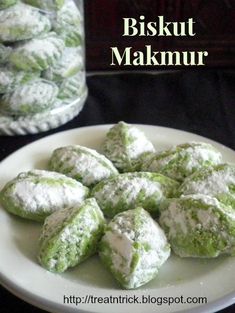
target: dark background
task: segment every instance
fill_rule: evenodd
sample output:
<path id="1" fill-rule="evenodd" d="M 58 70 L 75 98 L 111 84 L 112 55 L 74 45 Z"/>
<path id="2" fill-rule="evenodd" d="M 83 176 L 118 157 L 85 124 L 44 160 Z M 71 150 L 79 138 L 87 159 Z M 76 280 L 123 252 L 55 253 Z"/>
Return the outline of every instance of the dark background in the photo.
<path id="1" fill-rule="evenodd" d="M 133 50 L 143 50 L 146 44 L 152 45 L 153 50 L 160 51 L 208 51 L 209 55 L 206 59 L 207 67 L 225 67 L 230 68 L 235 66 L 235 0 L 111 0 L 85 0 L 86 14 L 87 61 L 88 70 L 96 71 L 99 70 L 119 70 L 119 66 L 110 66 L 111 60 L 111 51 L 110 47 L 119 47 L 120 51 L 126 47 L 133 47 Z M 133 17 L 138 19 L 140 15 L 144 15 L 147 21 L 156 21 L 157 15 L 164 15 L 166 21 L 187 21 L 189 17 L 195 20 L 196 37 L 122 37 L 123 31 L 123 17 Z M 156 69 L 155 67 L 149 67 L 146 69 Z M 144 67 L 136 67 L 140 70 Z M 127 70 L 124 66 L 120 68 Z M 157 69 L 162 69 L 164 67 L 158 67 Z"/>
<path id="2" fill-rule="evenodd" d="M 111 123 L 115 123 L 121 120 L 131 123 L 137 123 L 157 125 L 176 128 L 192 132 L 215 140 L 235 150 L 235 70 L 231 70 L 235 65 L 235 0 L 111 0 L 85 0 L 86 25 L 87 67 L 88 72 L 97 72 L 97 76 L 88 77 L 89 96 L 83 111 L 74 120 L 59 128 L 42 134 L 18 137 L 0 137 L 0 160 L 24 145 L 43 137 L 56 132 L 83 126 Z M 110 47 L 115 46 L 123 47 L 132 46 L 141 51 L 146 42 L 152 45 L 155 50 L 209 50 L 208 66 L 202 70 L 183 70 L 151 74 L 131 73 L 116 74 L 114 72 L 124 68 L 113 68 L 109 66 L 111 58 Z M 190 17 L 194 17 L 197 23 L 197 35 L 194 39 L 172 38 L 168 39 L 150 38 L 144 39 L 122 37 L 122 17 L 137 17 L 141 14 L 145 15 L 147 20 L 152 21 L 158 15 L 163 15 L 171 21 L 182 21 Z M 18 313 L 43 312 L 42 310 L 35 308 L 12 295 L 0 286 L 0 313 Z M 220 312 L 227 313 L 235 313 L 235 305 Z M 98 71 L 104 71 L 107 75 L 98 75 Z M 32 284 L 37 284 L 32 277 Z"/>

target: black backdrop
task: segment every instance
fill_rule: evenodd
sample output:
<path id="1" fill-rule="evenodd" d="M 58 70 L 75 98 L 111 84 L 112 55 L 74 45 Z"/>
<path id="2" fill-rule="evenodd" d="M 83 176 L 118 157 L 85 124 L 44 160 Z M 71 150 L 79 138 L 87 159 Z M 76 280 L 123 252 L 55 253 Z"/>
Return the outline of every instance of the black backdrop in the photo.
<path id="1" fill-rule="evenodd" d="M 88 77 L 89 96 L 85 107 L 77 118 L 56 130 L 34 136 L 12 137 L 0 137 L 0 156 L 1 160 L 12 152 L 28 143 L 52 133 L 82 126 L 110 123 L 114 123 L 123 120 L 127 122 L 165 126 L 193 132 L 215 140 L 235 150 L 235 71 L 209 70 L 195 71 L 181 71 L 156 74 L 139 74 L 135 73 L 129 74 L 103 75 Z M 13 296 L 0 286 L 0 313 L 41 312 L 41 310 L 34 308 Z M 235 312 L 235 306 L 228 308 L 222 312 L 230 313 Z"/>

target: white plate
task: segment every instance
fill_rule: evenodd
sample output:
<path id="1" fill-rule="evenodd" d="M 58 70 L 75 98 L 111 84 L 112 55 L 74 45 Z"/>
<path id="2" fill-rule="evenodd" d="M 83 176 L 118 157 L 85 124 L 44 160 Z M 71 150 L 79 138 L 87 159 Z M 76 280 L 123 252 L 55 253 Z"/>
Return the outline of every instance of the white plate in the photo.
<path id="1" fill-rule="evenodd" d="M 41 227 L 38 223 L 29 222 L 13 216 L 0 209 L 0 280 L 3 285 L 17 296 L 37 306 L 52 312 L 80 312 L 125 313 L 129 312 L 142 313 L 149 313 L 158 311 L 162 313 L 171 312 L 214 312 L 235 302 L 235 285 L 234 281 L 235 265 L 235 258 L 229 257 L 222 257 L 211 260 L 189 259 L 181 259 L 173 255 L 161 269 L 158 277 L 138 290 L 128 291 L 120 289 L 111 276 L 100 263 L 97 257 L 93 257 L 77 267 L 61 275 L 49 273 L 40 266 L 37 261 L 37 242 Z M 71 144 L 79 144 L 98 149 L 110 125 L 86 127 L 55 134 L 42 139 L 24 147 L 11 155 L 0 164 L 0 187 L 20 172 L 34 168 L 45 168 L 52 150 L 60 146 Z M 82 304 L 76 305 L 63 303 L 64 296 L 90 297 L 97 297 L 127 297 L 136 296 L 140 301 L 143 295 L 151 297 L 152 301 L 157 297 L 203 297 L 207 297 L 208 301 L 207 305 L 191 304 L 165 304 L 159 305 L 155 303 L 141 304 Z M 175 144 L 191 141 L 203 141 L 211 143 L 221 151 L 225 161 L 235 162 L 235 152 L 224 146 L 205 138 L 189 133 L 173 129 L 151 126 L 138 125 L 155 145 L 157 149 L 163 149 Z"/>

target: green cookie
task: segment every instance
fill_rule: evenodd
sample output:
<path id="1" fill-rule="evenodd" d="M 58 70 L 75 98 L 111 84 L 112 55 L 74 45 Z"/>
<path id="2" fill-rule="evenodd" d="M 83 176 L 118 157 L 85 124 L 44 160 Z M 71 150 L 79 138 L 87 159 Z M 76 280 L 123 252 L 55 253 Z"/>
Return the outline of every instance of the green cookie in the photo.
<path id="1" fill-rule="evenodd" d="M 66 48 L 63 52 L 62 56 L 54 65 L 50 67 L 43 73 L 43 77 L 44 77 L 49 80 L 58 81 L 60 81 L 69 77 L 73 76 L 79 72 L 82 69 L 83 65 L 83 59 L 81 53 L 81 49 L 79 48 Z"/>
<path id="2" fill-rule="evenodd" d="M 85 86 L 85 75 L 84 71 L 82 71 L 75 75 L 66 79 L 65 79 L 60 83 L 58 83 L 59 89 L 59 91 L 58 98 L 63 100 L 70 99 L 74 100 L 80 97 L 81 96 Z"/>
<path id="3" fill-rule="evenodd" d="M 53 24 L 53 27 L 56 33 L 62 38 L 63 38 L 67 47 L 76 47 L 81 45 L 83 33 L 83 25 L 82 16 L 78 8 L 74 2 L 73 0 L 66 0 L 64 5 L 58 12 Z"/>
<path id="4" fill-rule="evenodd" d="M 232 208 L 221 203 L 216 199 L 212 197 L 198 194 L 199 195 L 192 195 L 184 196 L 178 199 L 170 199 L 162 204 L 162 210 L 159 222 L 162 227 L 165 231 L 172 248 L 176 254 L 182 257 L 199 257 L 214 258 L 221 254 L 226 254 L 235 255 L 235 212 Z"/>
<path id="5" fill-rule="evenodd" d="M 70 146 L 62 147 L 55 150 L 52 155 L 50 159 L 49 166 L 50 170 L 62 173 L 68 176 L 78 180 L 87 186 L 94 185 L 103 180 L 110 177 L 118 174 L 117 170 L 109 160 L 104 156 L 100 154 L 96 151 L 82 146 L 76 145 Z"/>
<path id="6" fill-rule="evenodd" d="M 74 267 L 96 252 L 98 243 L 103 233 L 105 222 L 102 212 L 94 199 L 88 199 L 79 205 L 76 205 L 72 208 L 66 208 L 56 212 L 46 218 L 40 239 L 39 261 L 43 267 L 52 272 L 62 273 L 70 267 Z"/>
<path id="7" fill-rule="evenodd" d="M 50 11 L 53 10 L 57 10 L 61 8 L 64 4 L 64 0 L 31 0 L 23 0 L 23 2 L 41 9 Z"/>
<path id="8" fill-rule="evenodd" d="M 118 214 L 113 219 L 107 226 L 105 233 L 100 243 L 99 252 L 100 257 L 103 262 L 123 288 L 128 289 L 132 289 L 137 288 L 145 284 L 154 278 L 157 274 L 160 268 L 170 255 L 170 247 L 163 231 L 159 226 L 144 209 L 140 208 L 126 211 Z"/>
<path id="9" fill-rule="evenodd" d="M 144 133 L 137 128 L 133 126 L 127 124 L 123 122 L 119 122 L 119 123 L 113 126 L 108 132 L 102 147 L 102 149 L 107 158 L 109 158 L 114 164 L 121 172 L 125 172 L 134 171 L 139 169 L 139 160 L 150 153 L 153 153 L 155 150 L 152 144 L 146 137 Z"/>
<path id="10" fill-rule="evenodd" d="M 192 194 L 202 194 L 215 197 L 226 205 L 231 205 L 235 209 L 235 164 L 221 164 L 201 169 L 185 179 L 179 190 L 179 194 L 187 195 Z"/>
<path id="11" fill-rule="evenodd" d="M 19 71 L 14 70 L 7 67 L 0 67 L 0 94 L 3 93 L 7 93 L 11 92 L 18 87 L 18 86 L 28 82 L 31 80 L 35 79 L 41 75 L 37 72 L 34 73 Z"/>
<path id="12" fill-rule="evenodd" d="M 196 142 L 190 142 L 192 143 L 187 143 L 176 146 L 168 150 L 157 153 L 151 157 L 145 160 L 142 165 L 142 170 L 146 171 L 162 173 L 164 175 L 181 182 L 188 176 L 200 168 L 221 163 L 222 161 L 222 154 L 211 145 L 206 143 Z"/>
<path id="13" fill-rule="evenodd" d="M 178 188 L 178 183 L 171 179 L 160 174 L 143 172 L 137 172 L 135 173 L 129 173 L 121 174 L 105 180 L 96 185 L 92 191 L 92 196 L 95 197 L 98 203 L 106 216 L 111 217 L 115 216 L 117 213 L 140 206 L 156 216 L 159 212 L 159 208 L 161 201 L 168 197 L 172 197 Z"/>
<path id="14" fill-rule="evenodd" d="M 17 3 L 18 0 L 0 0 L 0 10 L 5 9 Z"/>
<path id="15" fill-rule="evenodd" d="M 5 46 L 2 44 L 0 44 L 0 64 L 6 65 L 5 64 L 9 61 L 9 57 L 12 51 L 12 48 L 7 46 Z"/>
<path id="16" fill-rule="evenodd" d="M 21 70 L 28 71 L 41 71 L 46 69 L 55 64 L 61 57 L 65 47 L 63 40 L 58 37 L 55 33 L 51 32 L 42 36 L 34 38 L 34 39 L 18 44 L 13 51 L 10 56 L 10 63 L 17 68 Z"/>
<path id="17" fill-rule="evenodd" d="M 32 171 L 21 173 L 14 179 L 7 183 L 0 193 L 0 203 L 5 209 L 11 213 L 27 219 L 38 221 L 43 221 L 45 217 L 56 211 L 61 209 L 78 205 L 85 199 L 89 192 L 88 188 L 75 180 L 64 175 L 58 173 L 41 170 L 32 170 Z"/>
<path id="18" fill-rule="evenodd" d="M 28 5 L 23 3 L 19 3 L 6 9 L 0 11 L 0 41 L 5 42 L 14 42 L 27 39 L 30 39 L 43 33 L 47 32 L 51 29 L 51 25 L 50 21 L 47 16 L 39 11 Z"/>
<path id="19" fill-rule="evenodd" d="M 0 102 L 0 110 L 5 113 L 12 115 L 17 115 L 22 116 L 30 114 L 34 114 L 39 113 L 44 111 L 52 106 L 55 100 L 58 93 L 58 87 L 52 82 L 40 79 L 36 79 L 26 83 L 23 85 L 19 86 L 11 92 L 4 94 Z"/>

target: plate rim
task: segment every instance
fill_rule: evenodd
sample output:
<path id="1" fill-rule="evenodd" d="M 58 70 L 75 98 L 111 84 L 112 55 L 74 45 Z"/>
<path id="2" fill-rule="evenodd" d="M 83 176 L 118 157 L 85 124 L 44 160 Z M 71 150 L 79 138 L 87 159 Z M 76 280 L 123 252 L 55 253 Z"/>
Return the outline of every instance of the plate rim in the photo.
<path id="1" fill-rule="evenodd" d="M 52 301 L 47 299 L 43 299 L 43 298 L 31 293 L 27 290 L 17 289 L 17 285 L 11 286 L 7 285 L 7 276 L 4 282 L 0 282 L 3 287 L 15 296 L 24 301 L 43 310 L 53 313 L 64 313 L 63 308 L 59 308 L 60 305 Z M 214 313 L 216 309 L 216 311 L 221 310 L 230 306 L 235 303 L 235 291 L 231 293 L 218 299 L 208 304 L 202 305 L 195 308 L 187 309 L 174 312 L 177 313 Z M 88 311 L 77 308 L 77 313 L 96 313 L 96 311 Z M 57 306 L 59 310 L 51 310 L 50 308 L 52 305 Z M 2 276 L 0 272 L 0 281 Z"/>
<path id="2" fill-rule="evenodd" d="M 0 163 L 1 165 L 8 158 L 12 157 L 14 155 L 13 154 L 17 153 L 26 147 L 30 145 L 32 145 L 36 142 L 39 142 L 45 139 L 49 139 L 54 136 L 56 136 L 63 133 L 64 134 L 70 132 L 87 129 L 99 127 L 111 127 L 115 125 L 117 123 L 111 123 L 107 124 L 103 123 L 105 124 L 98 124 L 86 126 L 77 127 L 65 130 L 62 130 L 55 133 L 54 134 L 46 135 L 39 139 L 33 140 L 32 142 L 28 143 L 17 149 L 12 152 L 1 160 Z M 215 144 L 219 145 L 223 148 L 228 149 L 235 154 L 235 150 L 234 150 L 228 146 L 227 146 L 220 142 L 205 136 L 194 133 L 190 131 L 186 131 L 181 129 L 168 127 L 164 126 L 150 124 L 134 123 L 127 123 L 130 125 L 138 127 L 150 127 L 157 128 L 184 133 L 190 135 L 196 136 L 202 139 L 206 139 L 214 143 Z"/>
<path id="3" fill-rule="evenodd" d="M 37 295 L 37 294 L 31 292 L 24 288 L 20 287 L 7 277 L 0 269 L 0 284 L 11 293 L 15 296 L 32 305 L 49 312 L 64 312 L 64 305 L 55 302 Z M 66 130 L 63 130 L 50 135 L 46 135 L 39 139 L 34 140 L 31 142 L 22 146 L 11 153 L 0 161 L 0 166 L 11 158 L 14 158 L 14 155 L 31 146 L 42 141 L 46 140 L 50 140 L 51 138 L 70 133 L 89 130 L 93 128 L 109 128 L 116 124 L 105 124 L 100 124 L 78 127 Z M 189 308 L 184 310 L 176 311 L 174 312 L 177 313 L 185 312 L 192 313 L 212 313 L 216 310 L 221 310 L 235 303 L 235 288 L 234 291 L 211 302 L 203 305 L 198 306 L 195 308 Z M 230 152 L 235 154 L 235 151 L 231 148 L 219 142 L 207 137 L 191 132 L 175 128 L 168 127 L 148 124 L 127 123 L 134 126 L 143 128 L 146 127 L 150 127 L 160 129 L 163 131 L 173 131 L 179 132 L 183 134 L 195 136 L 202 140 L 207 140 L 214 144 L 218 145 L 223 149 L 229 150 Z M 77 306 L 76 311 L 82 313 L 96 313 L 96 311 L 88 311 L 81 309 Z M 73 312 L 73 307 L 67 307 L 69 312 Z M 56 307 L 56 311 L 50 307 Z"/>

